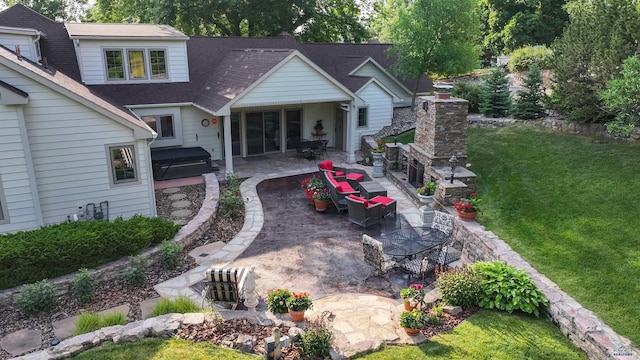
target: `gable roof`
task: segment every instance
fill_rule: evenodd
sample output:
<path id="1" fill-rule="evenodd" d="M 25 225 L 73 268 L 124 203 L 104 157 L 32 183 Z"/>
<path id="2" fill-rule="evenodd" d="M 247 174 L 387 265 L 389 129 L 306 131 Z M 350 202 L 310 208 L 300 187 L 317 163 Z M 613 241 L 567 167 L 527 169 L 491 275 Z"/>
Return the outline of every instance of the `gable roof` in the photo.
<path id="1" fill-rule="evenodd" d="M 147 24 L 120 24 L 98 23 L 65 23 L 65 26 L 71 39 L 119 39 L 140 40 L 188 40 L 188 37 L 181 32 L 172 27 L 167 25 Z"/>
<path id="2" fill-rule="evenodd" d="M 155 132 L 145 123 L 134 115 L 128 110 L 110 103 L 98 96 L 94 94 L 85 86 L 64 74 L 54 69 L 46 69 L 34 63 L 23 57 L 19 57 L 15 53 L 3 46 L 0 46 L 0 64 L 5 66 L 27 77 L 79 102 L 88 107 L 134 130 L 134 134 L 139 138 L 148 138 L 155 137 Z"/>

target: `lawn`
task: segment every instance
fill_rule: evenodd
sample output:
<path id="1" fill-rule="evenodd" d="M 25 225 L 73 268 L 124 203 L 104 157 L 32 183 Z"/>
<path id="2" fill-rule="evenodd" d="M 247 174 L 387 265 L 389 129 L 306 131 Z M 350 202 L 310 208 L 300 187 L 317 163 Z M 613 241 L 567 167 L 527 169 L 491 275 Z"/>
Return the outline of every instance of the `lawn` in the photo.
<path id="1" fill-rule="evenodd" d="M 434 337 L 420 346 L 387 346 L 380 351 L 358 357 L 355 359 L 370 360 L 389 360 L 393 359 L 416 360 L 420 359 L 439 360 L 450 360 L 499 359 L 503 360 L 514 359 L 534 359 L 538 360 L 551 359 L 571 360 L 576 359 L 587 359 L 586 355 L 572 344 L 558 329 L 555 325 L 546 320 L 524 315 L 519 315 L 487 310 L 482 310 L 469 318 L 451 331 Z"/>
<path id="2" fill-rule="evenodd" d="M 637 217 L 640 206 L 640 145 L 613 140 L 564 134 L 528 127 L 511 127 L 499 129 L 468 129 L 468 153 L 472 171 L 478 175 L 479 192 L 482 198 L 483 212 L 479 218 L 480 222 L 504 240 L 538 270 L 547 276 L 584 306 L 593 311 L 618 333 L 630 338 L 636 346 L 640 344 L 640 281 L 640 222 Z"/>
<path id="3" fill-rule="evenodd" d="M 564 360 L 587 359 L 585 355 L 578 349 L 549 321 L 525 315 L 511 315 L 502 312 L 482 310 L 472 316 L 452 331 L 435 337 L 420 346 L 389 346 L 380 351 L 356 358 L 369 360 L 380 359 L 492 359 L 559 359 Z M 86 352 L 73 359 L 80 360 L 132 360 L 199 359 L 238 360 L 259 359 L 264 357 L 244 354 L 218 347 L 208 343 L 196 343 L 175 339 L 167 340 L 151 339 L 140 342 L 122 345 L 106 345 Z"/>

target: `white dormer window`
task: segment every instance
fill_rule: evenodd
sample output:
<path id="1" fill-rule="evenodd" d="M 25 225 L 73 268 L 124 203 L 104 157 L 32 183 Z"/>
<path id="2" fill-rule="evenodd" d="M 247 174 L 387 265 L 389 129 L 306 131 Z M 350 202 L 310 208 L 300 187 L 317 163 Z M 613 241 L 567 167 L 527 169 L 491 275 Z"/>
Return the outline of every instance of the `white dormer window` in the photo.
<path id="1" fill-rule="evenodd" d="M 105 49 L 104 54 L 107 77 L 108 81 L 139 80 L 149 80 L 168 79 L 166 57 L 166 51 L 163 49 Z"/>

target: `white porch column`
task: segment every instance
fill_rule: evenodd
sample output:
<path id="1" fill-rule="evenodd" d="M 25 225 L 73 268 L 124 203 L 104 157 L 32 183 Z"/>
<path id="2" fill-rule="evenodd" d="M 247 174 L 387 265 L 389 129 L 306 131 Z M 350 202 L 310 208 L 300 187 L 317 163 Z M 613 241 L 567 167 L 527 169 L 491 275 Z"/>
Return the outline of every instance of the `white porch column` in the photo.
<path id="1" fill-rule="evenodd" d="M 358 110 L 356 106 L 354 101 L 350 101 L 350 108 L 347 114 L 347 160 L 346 158 L 347 163 L 355 163 L 356 161 L 355 150 L 357 147 L 356 141 L 359 141 L 355 137 L 355 132 L 357 127 L 358 117 Z"/>
<path id="2" fill-rule="evenodd" d="M 231 115 L 227 116 L 222 117 L 223 122 L 225 158 L 225 173 L 229 174 L 233 174 L 233 155 L 232 144 L 231 121 Z"/>

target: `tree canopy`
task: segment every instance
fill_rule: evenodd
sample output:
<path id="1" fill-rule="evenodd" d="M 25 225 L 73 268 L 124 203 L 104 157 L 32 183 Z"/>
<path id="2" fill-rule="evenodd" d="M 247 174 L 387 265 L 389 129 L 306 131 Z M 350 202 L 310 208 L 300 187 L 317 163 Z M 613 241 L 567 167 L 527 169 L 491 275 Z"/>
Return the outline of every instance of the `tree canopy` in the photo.
<path id="1" fill-rule="evenodd" d="M 257 36 L 268 36 L 275 35 L 285 30 L 303 41 L 333 41 L 360 42 L 366 40 L 369 35 L 368 31 L 360 20 L 360 9 L 354 0 L 170 0 L 97 0 L 93 8 L 89 10 L 87 20 L 98 22 L 111 22 L 158 23 L 171 25 L 188 35 Z"/>
<path id="2" fill-rule="evenodd" d="M 479 0 L 484 13 L 486 23 L 483 32 L 483 43 L 486 55 L 494 56 L 502 54 L 507 54 L 521 47 L 528 45 L 550 45 L 556 37 L 560 36 L 568 19 L 568 15 L 564 9 L 565 0 L 540 0 L 524 1 L 502 0 Z"/>
<path id="3" fill-rule="evenodd" d="M 77 21 L 83 16 L 88 3 L 87 0 L 0 0 L 0 8 L 5 7 L 9 7 L 19 3 L 28 7 L 46 17 L 58 21 Z"/>
<path id="4" fill-rule="evenodd" d="M 640 124 L 640 90 L 640 57 L 633 56 L 626 59 L 623 64 L 622 76 L 609 81 L 605 90 L 600 93 L 600 96 L 609 110 L 615 114 L 615 120 L 607 123 L 607 130 L 611 133 L 622 135 L 630 135 L 634 130 L 637 124 Z"/>
<path id="5" fill-rule="evenodd" d="M 435 75 L 452 76 L 471 71 L 477 66 L 479 51 L 478 44 L 480 33 L 480 19 L 477 10 L 477 0 L 416 0 L 408 3 L 403 0 L 392 0 L 384 7 L 378 7 L 379 17 L 375 28 L 380 31 L 380 39 L 391 43 L 390 54 L 398 57 L 391 70 L 397 75 L 405 79 L 419 79 L 425 75 L 431 76 Z"/>

